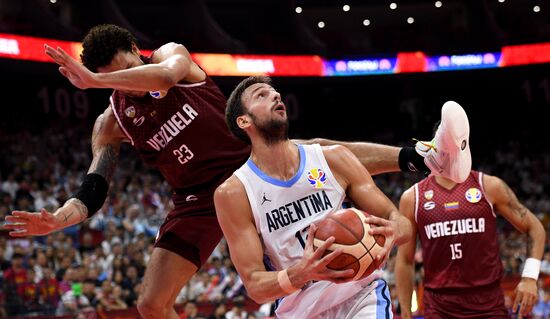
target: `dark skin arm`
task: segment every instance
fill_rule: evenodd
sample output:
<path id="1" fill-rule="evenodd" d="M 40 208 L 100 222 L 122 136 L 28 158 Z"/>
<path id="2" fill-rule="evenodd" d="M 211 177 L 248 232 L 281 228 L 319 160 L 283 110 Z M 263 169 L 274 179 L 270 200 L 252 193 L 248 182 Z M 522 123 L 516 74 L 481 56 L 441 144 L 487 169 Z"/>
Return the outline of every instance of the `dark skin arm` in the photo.
<path id="1" fill-rule="evenodd" d="M 516 195 L 512 190 L 504 181 L 497 177 L 488 175 L 484 175 L 484 185 L 487 197 L 493 203 L 495 210 L 507 220 L 519 231 L 528 235 L 530 240 L 530 250 L 527 257 L 542 260 L 546 235 L 544 227 L 535 215 L 518 200 Z M 519 315 L 522 316 L 529 314 L 538 297 L 537 281 L 527 277 L 523 277 L 515 290 L 515 297 L 512 311 L 517 311 L 519 305 L 520 312 Z"/>
<path id="2" fill-rule="evenodd" d="M 60 208 L 53 213 L 48 212 L 46 209 L 41 209 L 40 212 L 35 212 L 13 211 L 11 216 L 6 216 L 6 221 L 5 228 L 10 229 L 10 235 L 16 237 L 45 235 L 50 233 L 79 223 L 85 220 L 88 216 L 88 212 L 87 208 L 79 199 L 71 198 Z M 92 148 L 93 158 L 88 173 L 94 173 L 103 176 L 109 184 L 111 180 L 118 161 L 120 145 L 126 138 L 118 125 L 110 107 L 96 119 L 92 136 Z"/>

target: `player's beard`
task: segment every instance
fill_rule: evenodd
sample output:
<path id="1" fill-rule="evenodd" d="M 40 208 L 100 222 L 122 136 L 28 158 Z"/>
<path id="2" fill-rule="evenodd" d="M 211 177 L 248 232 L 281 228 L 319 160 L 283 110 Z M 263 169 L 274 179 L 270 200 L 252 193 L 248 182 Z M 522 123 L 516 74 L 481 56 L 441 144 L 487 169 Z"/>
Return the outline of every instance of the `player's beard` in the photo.
<path id="1" fill-rule="evenodd" d="M 258 120 L 253 114 L 249 114 L 251 117 L 253 122 L 257 128 L 260 135 L 263 139 L 267 145 L 272 145 L 278 142 L 284 141 L 288 139 L 288 131 L 289 125 L 288 118 L 280 119 L 271 119 L 267 121 L 263 122 Z"/>

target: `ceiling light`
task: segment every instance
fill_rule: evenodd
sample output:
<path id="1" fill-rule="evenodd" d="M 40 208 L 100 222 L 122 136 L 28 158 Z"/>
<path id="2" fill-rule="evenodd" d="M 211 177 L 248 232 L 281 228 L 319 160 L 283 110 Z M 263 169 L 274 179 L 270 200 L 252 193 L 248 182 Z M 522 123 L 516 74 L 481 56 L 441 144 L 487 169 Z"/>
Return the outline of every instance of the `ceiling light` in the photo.
<path id="1" fill-rule="evenodd" d="M 56 0 L 50 0 L 51 3 L 54 4 L 58 1 Z"/>
<path id="2" fill-rule="evenodd" d="M 436 1 L 435 3 L 435 7 L 438 8 L 440 8 L 442 6 L 442 2 L 440 1 Z"/>
<path id="3" fill-rule="evenodd" d="M 300 13 L 302 12 L 302 8 L 298 6 L 298 7 L 295 8 L 295 12 L 299 14 Z"/>
<path id="4" fill-rule="evenodd" d="M 319 21 L 318 23 L 318 27 L 320 28 L 324 28 L 325 27 L 325 23 L 323 21 Z"/>
<path id="5" fill-rule="evenodd" d="M 408 17 L 407 19 L 407 23 L 410 24 L 414 23 L 414 18 L 412 17 Z"/>
<path id="6" fill-rule="evenodd" d="M 369 19 L 364 19 L 363 22 L 364 27 L 365 26 L 369 26 L 371 22 L 370 21 Z"/>
<path id="7" fill-rule="evenodd" d="M 536 13 L 540 12 L 541 9 L 540 6 L 536 5 L 533 7 L 533 11 Z"/>
<path id="8" fill-rule="evenodd" d="M 350 6 L 348 5 L 344 5 L 343 7 L 343 11 L 347 12 L 348 11 L 350 10 Z"/>
<path id="9" fill-rule="evenodd" d="M 506 1 L 504 0 L 498 0 L 499 3 L 504 3 Z"/>
<path id="10" fill-rule="evenodd" d="M 390 9 L 395 10 L 397 8 L 397 4 L 394 2 L 393 1 L 390 5 Z"/>

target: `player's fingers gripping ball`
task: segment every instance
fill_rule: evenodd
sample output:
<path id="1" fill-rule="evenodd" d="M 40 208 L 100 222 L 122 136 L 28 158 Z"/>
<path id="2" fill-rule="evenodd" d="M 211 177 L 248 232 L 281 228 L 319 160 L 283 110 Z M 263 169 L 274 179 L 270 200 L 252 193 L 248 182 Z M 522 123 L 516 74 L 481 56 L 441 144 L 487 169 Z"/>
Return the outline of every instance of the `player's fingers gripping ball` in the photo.
<path id="1" fill-rule="evenodd" d="M 313 245 L 315 250 L 319 247 L 331 236 L 335 238 L 334 243 L 325 251 L 324 256 L 339 248 L 342 250 L 342 254 L 337 257 L 327 265 L 327 268 L 334 270 L 343 270 L 352 269 L 355 271 L 353 280 L 358 280 L 368 276 L 378 268 L 383 261 L 376 261 L 376 257 L 382 249 L 385 243 L 385 237 L 381 235 L 369 235 L 368 232 L 371 227 L 377 227 L 373 224 L 368 224 L 363 221 L 367 218 L 367 214 L 355 208 L 348 208 L 339 210 L 330 214 L 324 219 L 316 223 L 317 229 L 314 235 Z"/>

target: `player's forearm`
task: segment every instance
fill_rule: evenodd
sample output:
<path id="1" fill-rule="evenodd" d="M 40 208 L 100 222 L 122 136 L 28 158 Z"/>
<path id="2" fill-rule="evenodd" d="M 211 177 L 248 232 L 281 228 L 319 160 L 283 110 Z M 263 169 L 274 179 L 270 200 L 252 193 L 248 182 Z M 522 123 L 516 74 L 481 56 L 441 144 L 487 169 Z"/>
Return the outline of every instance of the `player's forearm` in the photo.
<path id="1" fill-rule="evenodd" d="M 250 277 L 250 279 L 246 285 L 247 291 L 250 297 L 256 302 L 260 304 L 278 299 L 279 298 L 286 296 L 292 293 L 290 290 L 285 290 L 281 284 L 281 277 L 280 271 L 255 271 Z M 303 287 L 309 280 L 306 274 L 301 271 L 298 265 L 287 268 L 287 270 L 281 270 L 288 275 L 289 282 L 292 287 L 299 288 Z"/>
<path id="2" fill-rule="evenodd" d="M 317 138 L 309 140 L 295 140 L 295 142 L 305 144 L 319 144 L 323 146 L 338 145 L 346 146 L 360 161 L 363 166 L 365 166 L 371 175 L 375 175 L 390 172 L 400 172 L 399 161 L 399 153 L 401 149 L 400 147 L 389 146 L 380 144 L 365 142 L 346 142 L 320 138 Z"/>
<path id="3" fill-rule="evenodd" d="M 544 252 L 544 248 L 546 237 L 546 233 L 544 227 L 540 221 L 539 221 L 535 215 L 531 214 L 529 216 L 533 219 L 530 227 L 528 231 L 528 234 L 530 238 L 530 245 L 529 258 L 534 258 L 540 260 L 542 259 Z"/>
<path id="4" fill-rule="evenodd" d="M 401 308 L 401 312 L 403 316 L 409 316 L 406 318 L 410 318 L 411 312 L 411 303 L 412 295 L 414 288 L 414 269 L 412 264 L 406 263 L 405 264 L 397 263 L 395 267 L 396 285 L 397 294 L 399 302 Z"/>
<path id="5" fill-rule="evenodd" d="M 179 77 L 177 73 L 178 73 L 168 66 L 157 64 L 150 64 L 118 71 L 106 73 L 97 73 L 95 76 L 97 83 L 96 87 L 101 88 L 112 88 L 117 90 L 140 91 L 146 91 L 167 90 L 176 84 L 183 76 Z"/>
<path id="6" fill-rule="evenodd" d="M 63 229 L 70 226 L 77 224 L 83 221 L 87 218 L 88 214 L 87 208 L 80 200 L 75 198 L 71 198 L 60 208 L 54 213 L 55 223 L 55 228 L 51 232 Z"/>

